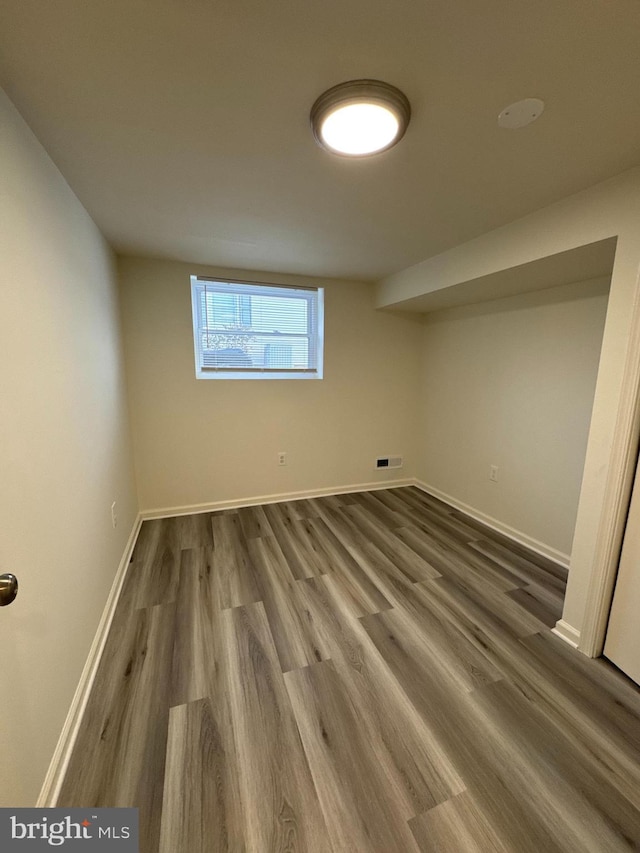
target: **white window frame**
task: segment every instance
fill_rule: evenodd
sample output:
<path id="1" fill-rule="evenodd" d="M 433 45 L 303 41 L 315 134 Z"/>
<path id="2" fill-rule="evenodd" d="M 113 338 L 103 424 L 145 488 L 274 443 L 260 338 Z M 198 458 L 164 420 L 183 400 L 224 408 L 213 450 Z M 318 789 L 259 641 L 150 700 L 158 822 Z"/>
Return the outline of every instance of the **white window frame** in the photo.
<path id="1" fill-rule="evenodd" d="M 324 289 L 253 281 L 246 281 L 191 275 L 191 293 L 195 368 L 196 378 L 204 379 L 323 379 L 324 323 Z M 303 369 L 259 368 L 237 368 L 204 366 L 201 345 L 203 326 L 201 322 L 200 296 L 207 283 L 228 286 L 229 292 L 233 292 L 233 285 L 238 286 L 239 291 L 246 286 L 255 287 L 258 294 L 267 296 L 276 288 L 296 292 L 296 296 L 304 296 L 315 302 L 315 310 L 309 313 L 316 319 L 308 334 L 309 339 L 313 339 L 316 353 L 316 367 Z M 278 335 L 279 341 L 283 337 Z"/>

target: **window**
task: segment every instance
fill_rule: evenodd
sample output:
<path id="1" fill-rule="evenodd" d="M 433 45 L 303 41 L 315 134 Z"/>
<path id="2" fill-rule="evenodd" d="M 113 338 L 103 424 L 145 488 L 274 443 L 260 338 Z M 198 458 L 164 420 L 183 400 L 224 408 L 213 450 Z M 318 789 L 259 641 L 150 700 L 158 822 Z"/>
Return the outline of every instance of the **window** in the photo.
<path id="1" fill-rule="evenodd" d="M 196 377 L 213 379 L 322 378 L 323 332 L 323 289 L 242 282 L 213 280 L 191 276 Z"/>

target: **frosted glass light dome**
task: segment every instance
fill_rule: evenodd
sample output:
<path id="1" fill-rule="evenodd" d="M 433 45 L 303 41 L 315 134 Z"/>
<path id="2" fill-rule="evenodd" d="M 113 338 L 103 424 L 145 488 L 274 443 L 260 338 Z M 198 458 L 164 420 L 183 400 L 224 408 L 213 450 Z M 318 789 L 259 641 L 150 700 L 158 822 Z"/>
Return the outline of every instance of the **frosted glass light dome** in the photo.
<path id="1" fill-rule="evenodd" d="M 311 122 L 314 135 L 320 145 L 333 153 L 350 157 L 363 157 L 386 150 L 396 143 L 404 134 L 410 118 L 410 105 L 404 94 L 394 87 L 380 81 L 368 80 L 357 80 L 341 84 L 329 90 L 318 98 L 311 110 Z"/>
<path id="2" fill-rule="evenodd" d="M 384 105 L 375 103 L 352 103 L 337 108 L 325 117 L 320 128 L 320 135 L 325 146 L 339 153 L 355 156 L 361 156 L 386 149 L 395 139 L 398 133 L 399 123 L 397 116 Z"/>

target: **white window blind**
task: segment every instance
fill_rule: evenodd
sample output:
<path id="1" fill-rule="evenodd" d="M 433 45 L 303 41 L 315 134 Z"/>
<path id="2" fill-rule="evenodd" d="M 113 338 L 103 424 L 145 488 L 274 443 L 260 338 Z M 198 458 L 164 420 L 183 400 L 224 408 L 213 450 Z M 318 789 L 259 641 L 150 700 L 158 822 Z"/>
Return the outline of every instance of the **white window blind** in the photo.
<path id="1" fill-rule="evenodd" d="M 322 378 L 322 363 L 323 292 L 321 288 L 286 287 L 277 285 L 211 280 L 193 276 L 191 280 L 196 372 L 198 378 Z"/>

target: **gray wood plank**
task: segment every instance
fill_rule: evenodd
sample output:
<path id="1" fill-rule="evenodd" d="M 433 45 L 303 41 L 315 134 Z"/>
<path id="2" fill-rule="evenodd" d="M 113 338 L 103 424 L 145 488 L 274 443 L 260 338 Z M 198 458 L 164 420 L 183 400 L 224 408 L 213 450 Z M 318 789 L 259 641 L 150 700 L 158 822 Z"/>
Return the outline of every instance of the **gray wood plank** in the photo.
<path id="1" fill-rule="evenodd" d="M 439 580 L 431 583 L 434 600 L 443 605 L 441 610 L 475 647 L 548 717 L 549 723 L 558 726 L 567 740 L 571 740 L 578 750 L 596 756 L 600 773 L 639 809 L 640 805 L 640 690 L 603 661 L 591 661 L 570 648 L 547 631 L 518 638 L 517 624 L 511 627 L 501 614 L 496 616 L 488 606 L 466 599 Z"/>
<path id="2" fill-rule="evenodd" d="M 297 584 L 275 537 L 251 540 L 249 547 L 250 554 L 260 573 L 261 597 L 283 672 L 326 659 L 326 651 L 317 643 L 317 634 L 300 600 Z"/>
<path id="3" fill-rule="evenodd" d="M 439 574 L 428 561 L 424 559 L 395 535 L 393 530 L 382 527 L 369 512 L 360 506 L 349 506 L 344 509 L 344 513 L 349 517 L 359 537 L 358 541 L 364 545 L 373 545 L 390 562 L 396 566 L 396 570 L 404 574 L 409 581 L 416 582 L 433 578 Z"/>
<path id="4" fill-rule="evenodd" d="M 575 747 L 522 692 L 509 682 L 503 680 L 476 692 L 473 696 L 477 712 L 482 715 L 486 729 L 492 732 L 491 746 L 497 759 L 509 766 L 509 771 L 522 785 L 524 794 L 534 806 L 539 820 L 563 849 L 573 849 L 600 853 L 604 850 L 621 852 L 640 849 L 640 825 L 637 810 L 628 799 L 621 794 L 589 754 Z"/>
<path id="5" fill-rule="evenodd" d="M 399 564 L 391 560 L 374 545 L 368 543 L 362 547 L 357 560 L 372 582 L 376 584 L 386 598 L 396 606 L 401 606 L 403 602 L 412 596 L 415 584 Z M 435 569 L 431 569 L 431 579 L 440 577 Z"/>
<path id="6" fill-rule="evenodd" d="M 242 808 L 242 820 L 247 850 L 251 853 L 295 853 L 328 853 L 331 849 L 315 790 L 287 693 L 263 605 L 259 603 L 226 611 L 222 615 L 229 676 L 228 687 L 237 760 Z"/>
<path id="7" fill-rule="evenodd" d="M 518 775 L 509 764 L 497 758 L 493 742 L 498 735 L 478 712 L 474 700 L 475 693 L 457 689 L 455 682 L 443 667 L 424 654 L 424 648 L 411 633 L 396 623 L 388 625 L 388 614 L 380 614 L 363 619 L 371 638 L 406 693 L 432 730 L 467 787 L 472 790 L 489 823 L 497 834 L 507 836 L 521 853 L 538 853 L 542 851 L 559 851 L 564 848 L 554 840 L 554 836 L 540 820 L 528 790 L 523 790 Z"/>
<path id="8" fill-rule="evenodd" d="M 213 542 L 211 524 L 212 514 L 205 512 L 179 516 L 164 520 L 167 528 L 172 530 L 168 535 L 176 540 L 178 550 L 196 548 L 212 548 Z"/>
<path id="9" fill-rule="evenodd" d="M 288 504 L 274 504 L 266 508 L 266 515 L 272 528 L 292 574 L 297 580 L 326 573 L 328 569 L 326 556 L 315 534 L 315 528 L 309 519 L 304 518 L 300 520 L 290 515 Z"/>
<path id="10" fill-rule="evenodd" d="M 450 541 L 445 537 L 435 538 L 425 534 L 425 530 L 418 530 L 414 526 L 395 530 L 396 537 L 418 554 L 439 574 L 449 577 L 465 588 L 481 590 L 491 587 L 494 592 L 503 592 L 517 588 L 524 583 L 521 579 L 486 560 L 479 558 L 470 548 Z"/>
<path id="11" fill-rule="evenodd" d="M 257 538 L 274 535 L 266 514 L 266 508 L 262 506 L 252 506 L 237 509 L 237 516 L 244 539 Z"/>
<path id="12" fill-rule="evenodd" d="M 455 797 L 410 820 L 409 824 L 421 853 L 444 853 L 448 851 L 464 853 L 519 853 L 518 849 L 500 838 L 487 820 L 483 811 L 470 791 L 466 790 Z"/>
<path id="13" fill-rule="evenodd" d="M 388 530 L 393 530 L 404 525 L 403 517 L 391 506 L 384 500 L 384 496 L 390 493 L 386 490 L 372 492 L 358 493 L 354 494 L 354 505 L 359 506 L 368 512 L 368 514 L 378 521 Z"/>
<path id="14" fill-rule="evenodd" d="M 539 566 L 530 559 L 525 558 L 500 544 L 481 539 L 468 543 L 471 548 L 488 557 L 495 563 L 506 568 L 513 574 L 520 578 L 527 584 L 535 583 L 542 587 L 563 595 L 566 587 L 566 579 Z M 559 572 L 562 567 L 557 567 Z"/>
<path id="15" fill-rule="evenodd" d="M 170 524 L 168 519 L 144 521 L 127 572 L 121 597 L 137 609 L 151 607 L 160 604 L 168 604 L 175 601 L 179 578 L 180 549 L 176 533 L 176 527 Z"/>
<path id="16" fill-rule="evenodd" d="M 220 681 L 220 670 L 222 655 L 220 632 L 220 617 L 216 602 L 212 552 L 211 548 L 199 548 L 181 551 L 180 580 L 177 593 L 171 677 L 170 706 L 180 705 L 215 694 Z"/>
<path id="17" fill-rule="evenodd" d="M 378 705 L 365 701 L 361 692 L 363 687 L 353 676 L 353 670 L 347 670 L 344 678 L 332 660 L 286 674 L 286 682 L 334 850 L 358 850 L 405 853 L 417 849 L 407 822 L 425 800 L 448 797 L 448 791 L 430 791 L 415 761 L 398 736 L 391 741 L 384 735 L 392 728 L 385 717 L 385 707 L 391 697 L 386 697 Z"/>
<path id="18" fill-rule="evenodd" d="M 212 520 L 214 542 L 212 558 L 213 562 L 212 569 L 218 609 L 224 609 L 251 603 L 261 600 L 262 594 L 259 570 L 248 550 L 248 543 L 243 531 L 240 516 L 236 513 L 225 515 L 215 515 Z"/>
<path id="19" fill-rule="evenodd" d="M 562 617 L 564 596 L 557 592 L 534 583 L 518 589 L 509 591 L 505 593 L 548 627 L 552 629 Z"/>
<path id="20" fill-rule="evenodd" d="M 137 807 L 140 811 L 140 846 L 143 853 L 156 853 L 159 845 L 169 707 L 169 692 L 175 610 L 173 605 L 161 605 L 153 608 L 129 611 L 125 620 L 116 619 L 110 633 L 57 803 L 61 807 Z"/>
<path id="21" fill-rule="evenodd" d="M 386 625 L 391 626 L 399 622 L 419 642 L 424 645 L 424 654 L 433 659 L 446 669 L 448 674 L 460 689 L 470 691 L 503 678 L 503 673 L 465 637 L 443 612 L 437 600 L 433 595 L 434 583 L 415 584 L 411 594 L 398 610 L 387 613 Z"/>
<path id="22" fill-rule="evenodd" d="M 237 767 L 232 739 L 219 726 L 208 698 L 172 708 L 170 712 L 161 831 L 160 853 L 223 853 L 243 853 L 246 849 L 243 836 L 239 790 L 236 777 Z"/>

